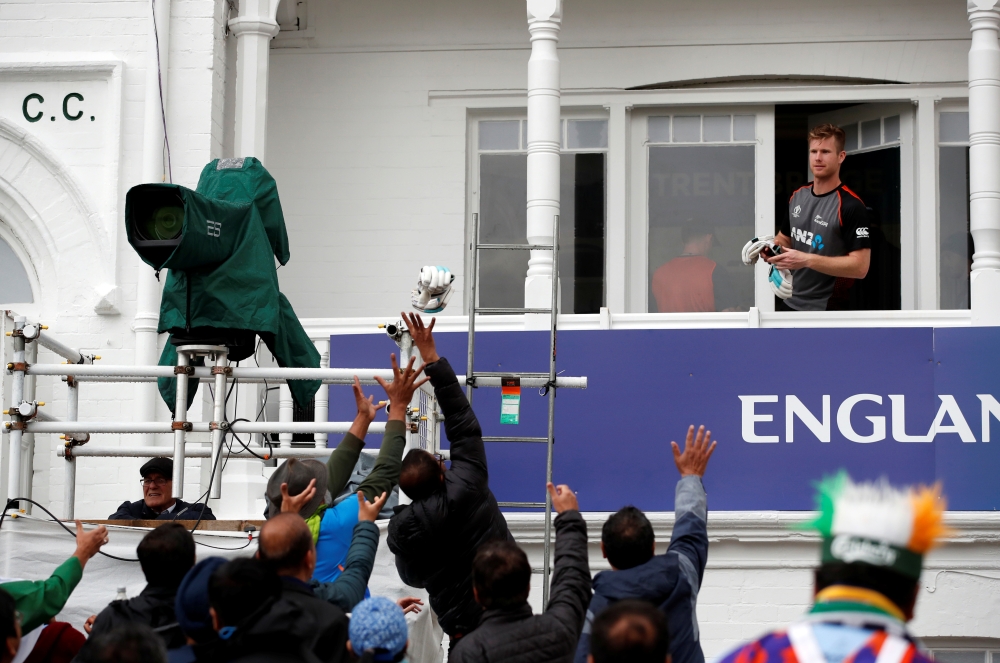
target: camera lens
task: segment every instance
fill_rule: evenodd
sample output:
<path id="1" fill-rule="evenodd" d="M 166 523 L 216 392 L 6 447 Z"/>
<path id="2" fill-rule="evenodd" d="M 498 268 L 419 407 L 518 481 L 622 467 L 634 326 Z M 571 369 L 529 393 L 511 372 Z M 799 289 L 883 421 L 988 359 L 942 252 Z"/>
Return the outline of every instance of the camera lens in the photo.
<path id="1" fill-rule="evenodd" d="M 154 210 L 144 225 L 143 234 L 146 238 L 154 240 L 170 240 L 179 237 L 183 229 L 184 211 L 183 207 L 173 206 L 164 206 Z"/>

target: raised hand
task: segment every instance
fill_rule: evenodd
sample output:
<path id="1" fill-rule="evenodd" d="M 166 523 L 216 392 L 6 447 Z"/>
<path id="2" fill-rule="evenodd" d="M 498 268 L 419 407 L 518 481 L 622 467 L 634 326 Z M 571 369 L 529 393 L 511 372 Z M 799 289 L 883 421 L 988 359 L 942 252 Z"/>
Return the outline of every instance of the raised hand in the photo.
<path id="1" fill-rule="evenodd" d="M 388 498 L 388 493 L 384 492 L 373 502 L 369 503 L 360 489 L 357 493 L 359 505 L 359 513 L 358 517 L 359 521 L 365 521 L 374 522 L 381 511 Z"/>
<path id="2" fill-rule="evenodd" d="M 282 513 L 299 513 L 304 506 L 312 499 L 316 492 L 316 479 L 311 479 L 305 490 L 294 496 L 290 496 L 288 492 L 288 483 L 282 483 L 280 489 L 282 497 L 281 510 Z"/>
<path id="3" fill-rule="evenodd" d="M 715 449 L 717 442 L 713 441 L 709 444 L 711 437 L 711 431 L 706 431 L 704 426 L 700 426 L 695 437 L 693 424 L 688 429 L 683 454 L 676 442 L 670 441 L 676 466 L 682 476 L 703 476 L 707 467 L 708 462 Z"/>
<path id="4" fill-rule="evenodd" d="M 77 545 L 73 556 L 78 558 L 81 568 L 84 568 L 86 564 L 92 557 L 96 555 L 100 548 L 108 542 L 108 532 L 106 527 L 102 525 L 88 532 L 84 531 L 81 520 L 76 520 L 76 539 Z"/>
<path id="5" fill-rule="evenodd" d="M 436 362 L 440 358 L 436 351 L 436 346 L 432 335 L 432 331 L 437 318 L 431 318 L 430 324 L 425 326 L 419 314 L 409 314 L 401 312 L 402 318 L 425 364 Z"/>
<path id="6" fill-rule="evenodd" d="M 387 394 L 389 401 L 389 420 L 405 421 L 407 409 L 415 391 L 430 378 L 425 378 L 418 381 L 418 377 L 423 370 L 423 366 L 414 372 L 413 367 L 415 357 L 411 357 L 405 369 L 401 371 L 397 365 L 395 353 L 390 355 L 394 378 L 392 382 L 388 383 L 379 376 L 375 376 L 376 381 L 380 384 Z"/>
<path id="7" fill-rule="evenodd" d="M 549 481 L 547 488 L 550 495 L 553 507 L 559 513 L 570 510 L 579 510 L 578 502 L 575 493 L 565 484 L 556 487 Z"/>
<path id="8" fill-rule="evenodd" d="M 420 613 L 423 605 L 423 601 L 416 597 L 404 597 L 397 600 L 397 605 L 403 609 L 404 614 L 411 613 Z"/>
<path id="9" fill-rule="evenodd" d="M 377 403 L 374 400 L 374 395 L 370 396 L 366 398 L 363 393 L 361 384 L 358 377 L 354 376 L 353 392 L 356 401 L 357 411 L 357 419 L 371 423 L 375 418 L 379 408 Z"/>

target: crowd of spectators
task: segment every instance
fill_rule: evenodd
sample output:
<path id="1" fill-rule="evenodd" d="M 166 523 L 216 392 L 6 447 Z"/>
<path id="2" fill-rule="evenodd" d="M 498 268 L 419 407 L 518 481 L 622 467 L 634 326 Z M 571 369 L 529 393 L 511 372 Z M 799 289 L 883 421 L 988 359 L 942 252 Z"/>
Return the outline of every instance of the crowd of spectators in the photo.
<path id="1" fill-rule="evenodd" d="M 334 503 L 333 498 L 347 485 L 379 405 L 354 382 L 357 418 L 327 463 L 289 460 L 278 469 L 267 489 L 268 518 L 258 534 L 256 555 L 228 559 L 209 557 L 197 561 L 193 535 L 178 522 L 167 522 L 147 533 L 135 551 L 148 584 L 136 598 L 113 601 L 84 624 L 89 638 L 54 619 L 79 581 L 87 563 L 109 539 L 104 526 L 86 532 L 77 521 L 77 551 L 46 580 L 0 584 L 0 663 L 58 661 L 141 663 L 407 661 L 410 638 L 406 613 L 429 610 L 449 637 L 446 657 L 453 662 L 704 663 L 695 608 L 708 557 L 707 496 L 701 481 L 716 445 L 704 427 L 689 427 L 683 447 L 670 442 L 680 478 L 675 488 L 675 519 L 669 547 L 657 556 L 653 528 L 641 510 L 626 505 L 603 524 L 600 547 L 611 568 L 593 576 L 589 565 L 587 527 L 574 493 L 567 485 L 547 485 L 555 517 L 554 561 L 548 604 L 536 615 L 528 603 L 533 569 L 526 554 L 514 540 L 490 487 L 487 458 L 480 425 L 447 359 L 437 356 L 432 330 L 419 316 L 403 316 L 425 365 L 399 367 L 392 356 L 393 381 L 379 381 L 388 398 L 389 424 L 376 464 L 353 498 Z M 826 495 L 826 504 L 841 504 L 837 517 L 822 518 L 823 562 L 816 572 L 817 601 L 807 620 L 734 651 L 725 663 L 763 663 L 868 660 L 858 652 L 884 663 L 925 663 L 904 625 L 912 618 L 922 554 L 941 532 L 934 505 L 912 508 L 921 515 L 910 541 L 887 541 L 868 523 L 878 504 L 903 500 L 888 487 L 857 487 L 844 477 Z M 403 456 L 405 411 L 416 389 L 429 379 L 434 388 L 451 445 L 450 463 L 417 448 Z M 397 483 L 411 503 L 393 508 L 386 540 L 403 584 L 427 591 L 429 606 L 415 596 L 394 601 L 368 593 L 380 532 L 375 523 Z M 146 499 L 152 494 L 157 516 L 188 505 L 161 499 L 169 467 L 153 460 L 142 469 Z M 850 491 L 861 495 L 856 517 L 851 515 Z M 21 638 L 38 630 L 26 658 Z M 136 512 L 154 508 L 147 502 L 121 507 Z M 877 550 L 895 551 L 893 555 L 862 554 Z"/>

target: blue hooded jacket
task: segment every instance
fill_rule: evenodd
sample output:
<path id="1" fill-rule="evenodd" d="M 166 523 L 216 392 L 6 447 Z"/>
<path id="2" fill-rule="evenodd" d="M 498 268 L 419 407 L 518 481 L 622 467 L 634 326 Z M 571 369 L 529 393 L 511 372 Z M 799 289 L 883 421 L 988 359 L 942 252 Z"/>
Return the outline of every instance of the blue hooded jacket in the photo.
<path id="1" fill-rule="evenodd" d="M 707 497 L 699 476 L 685 476 L 677 482 L 675 497 L 675 522 L 669 547 L 663 555 L 655 556 L 645 563 L 631 569 L 602 571 L 593 580 L 594 594 L 588 609 L 583 630 L 573 663 L 586 663 L 589 652 L 592 626 L 595 616 L 612 603 L 625 599 L 641 599 L 654 603 L 666 614 L 670 633 L 670 649 L 673 663 L 704 663 L 704 655 L 700 645 L 696 611 L 697 595 L 702 581 L 708 553 L 707 520 Z"/>

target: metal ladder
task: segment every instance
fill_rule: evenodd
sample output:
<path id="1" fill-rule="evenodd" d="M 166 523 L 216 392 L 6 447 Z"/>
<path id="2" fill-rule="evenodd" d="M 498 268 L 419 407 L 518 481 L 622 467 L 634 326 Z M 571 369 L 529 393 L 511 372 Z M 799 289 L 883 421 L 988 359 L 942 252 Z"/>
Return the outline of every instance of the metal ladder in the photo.
<path id="1" fill-rule="evenodd" d="M 546 483 L 551 482 L 554 438 L 554 425 L 556 386 L 556 350 L 558 303 L 558 278 L 559 216 L 555 215 L 553 221 L 553 245 L 521 244 L 483 244 L 479 242 L 480 233 L 479 214 L 473 214 L 473 239 L 470 249 L 471 254 L 469 314 L 468 351 L 466 378 L 466 394 L 471 406 L 477 378 L 489 377 L 546 378 L 545 391 L 548 402 L 548 424 L 546 437 L 512 436 L 483 436 L 483 442 L 508 443 L 527 443 L 546 444 Z M 478 372 L 474 370 L 476 315 L 499 315 L 500 314 L 550 314 L 549 370 L 545 372 Z M 551 250 L 553 256 L 551 306 L 547 308 L 527 308 L 523 307 L 501 308 L 479 306 L 478 275 L 479 252 L 485 250 L 519 251 L 528 250 Z M 545 508 L 543 554 L 543 611 L 548 602 L 551 565 L 552 511 L 551 500 L 546 487 L 544 502 L 498 502 L 500 507 Z"/>

